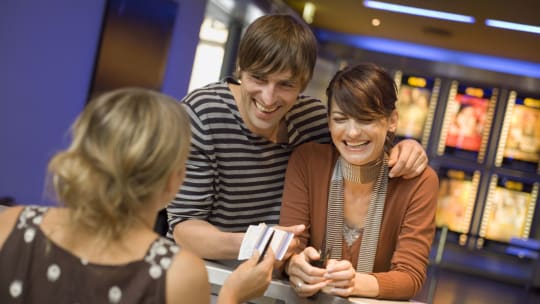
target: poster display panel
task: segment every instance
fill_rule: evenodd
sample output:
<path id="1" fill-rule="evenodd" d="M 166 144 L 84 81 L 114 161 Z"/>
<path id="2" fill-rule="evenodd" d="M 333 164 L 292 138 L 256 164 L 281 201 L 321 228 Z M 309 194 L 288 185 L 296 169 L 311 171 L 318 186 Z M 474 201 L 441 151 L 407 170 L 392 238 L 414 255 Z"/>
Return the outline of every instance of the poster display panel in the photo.
<path id="1" fill-rule="evenodd" d="M 480 164 L 484 160 L 487 142 L 490 134 L 492 120 L 497 98 L 497 89 L 482 88 L 464 85 L 459 85 L 455 80 L 451 87 L 445 111 L 444 119 L 438 149 L 438 155 L 449 154 L 463 158 L 476 159 Z"/>
<path id="2" fill-rule="evenodd" d="M 439 169 L 439 179 L 440 183 L 437 209 L 436 214 L 436 223 L 437 227 L 447 226 L 449 230 L 460 233 L 468 233 L 474 208 L 480 176 L 480 172 L 445 168 Z"/>
<path id="3" fill-rule="evenodd" d="M 520 170 L 530 171 L 540 173 L 540 97 L 536 98 L 518 94 L 513 90 L 509 96 L 496 158 L 496 166 L 500 167 L 502 166 Z"/>
<path id="4" fill-rule="evenodd" d="M 400 139 L 405 138 L 410 138 L 418 140 L 424 147 L 427 147 L 433 121 L 434 112 L 436 107 L 440 89 L 440 79 L 409 75 L 405 75 L 399 70 L 395 75 L 395 79 L 398 90 L 398 98 L 396 106 L 399 116 L 396 132 L 396 136 Z"/>
<path id="5" fill-rule="evenodd" d="M 480 236 L 485 238 L 502 242 L 508 242 L 512 237 L 521 238 L 528 238 L 533 218 L 536 202 L 538 195 L 539 182 L 532 183 L 520 181 L 516 179 L 493 174 L 490 180 L 489 191 L 482 217 L 480 232 Z"/>

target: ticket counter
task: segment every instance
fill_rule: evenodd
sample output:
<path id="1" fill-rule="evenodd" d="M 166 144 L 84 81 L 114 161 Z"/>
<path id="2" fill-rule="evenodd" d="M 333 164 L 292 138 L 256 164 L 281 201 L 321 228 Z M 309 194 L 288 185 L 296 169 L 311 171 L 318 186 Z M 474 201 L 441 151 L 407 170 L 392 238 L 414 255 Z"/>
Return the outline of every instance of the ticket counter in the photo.
<path id="1" fill-rule="evenodd" d="M 355 303 L 372 304 L 411 303 L 415 303 L 420 304 L 420 302 L 400 301 L 388 301 L 364 298 L 350 298 L 348 299 L 321 293 L 309 298 L 302 298 L 297 295 L 287 280 L 273 279 L 270 284 L 263 297 L 257 299 L 250 302 L 251 303 L 264 304 L 277 304 L 288 303 L 311 304 L 319 303 L 332 304 L 344 304 Z M 214 262 L 206 261 L 206 267 L 208 272 L 209 280 L 212 286 L 212 294 L 216 295 L 226 279 L 231 272 L 231 268 Z"/>

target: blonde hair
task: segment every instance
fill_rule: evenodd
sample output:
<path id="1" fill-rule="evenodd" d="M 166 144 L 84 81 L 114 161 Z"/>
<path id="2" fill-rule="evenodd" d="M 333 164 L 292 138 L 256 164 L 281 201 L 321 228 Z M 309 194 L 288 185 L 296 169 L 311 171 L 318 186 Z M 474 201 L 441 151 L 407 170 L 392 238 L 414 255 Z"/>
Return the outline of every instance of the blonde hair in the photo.
<path id="1" fill-rule="evenodd" d="M 176 171 L 184 170 L 185 162 L 189 152 L 191 135 L 189 117 L 183 107 L 172 98 L 154 91 L 138 88 L 125 88 L 106 93 L 91 100 L 72 126 L 72 142 L 67 150 L 57 153 L 50 162 L 48 168 L 57 198 L 62 203 L 71 210 L 73 224 L 77 227 L 99 234 L 107 240 L 118 239 L 142 210 L 165 189 L 169 176 Z"/>

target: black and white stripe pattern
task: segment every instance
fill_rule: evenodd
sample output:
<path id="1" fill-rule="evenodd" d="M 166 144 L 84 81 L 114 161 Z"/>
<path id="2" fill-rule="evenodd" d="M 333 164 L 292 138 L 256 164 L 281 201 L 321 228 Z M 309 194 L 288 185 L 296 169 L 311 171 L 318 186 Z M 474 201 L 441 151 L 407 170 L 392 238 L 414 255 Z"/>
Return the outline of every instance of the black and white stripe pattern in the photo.
<path id="1" fill-rule="evenodd" d="M 285 172 L 290 154 L 294 148 L 303 143 L 311 141 L 326 143 L 330 141 L 327 124 L 326 107 L 321 101 L 306 97 L 300 97 L 286 116 L 290 142 L 282 144 L 273 143 L 251 132 L 242 120 L 236 104 L 226 82 L 219 82 L 194 91 L 185 98 L 183 102 L 192 120 L 192 147 L 190 156 L 187 162 L 187 174 L 183 185 L 174 199 L 167 208 L 169 224 L 172 227 L 181 221 L 193 218 L 206 220 L 223 231 L 239 232 L 246 230 L 249 225 L 261 223 L 278 224 Z"/>

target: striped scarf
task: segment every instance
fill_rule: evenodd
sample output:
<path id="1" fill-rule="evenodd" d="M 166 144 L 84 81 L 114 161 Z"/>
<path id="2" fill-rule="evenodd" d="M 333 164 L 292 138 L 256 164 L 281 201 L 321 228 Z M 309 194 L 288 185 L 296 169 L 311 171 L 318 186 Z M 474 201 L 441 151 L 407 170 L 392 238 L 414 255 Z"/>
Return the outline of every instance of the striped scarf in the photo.
<path id="1" fill-rule="evenodd" d="M 388 158 L 385 156 L 371 196 L 362 237 L 361 245 L 358 257 L 356 271 L 366 273 L 372 272 L 376 253 L 386 196 L 388 180 Z M 340 157 L 337 161 L 333 171 L 329 192 L 326 229 L 326 238 L 321 252 L 326 252 L 327 247 L 331 249 L 331 259 L 341 259 L 342 255 L 344 216 L 343 206 L 344 204 L 344 197 L 343 176 Z"/>

